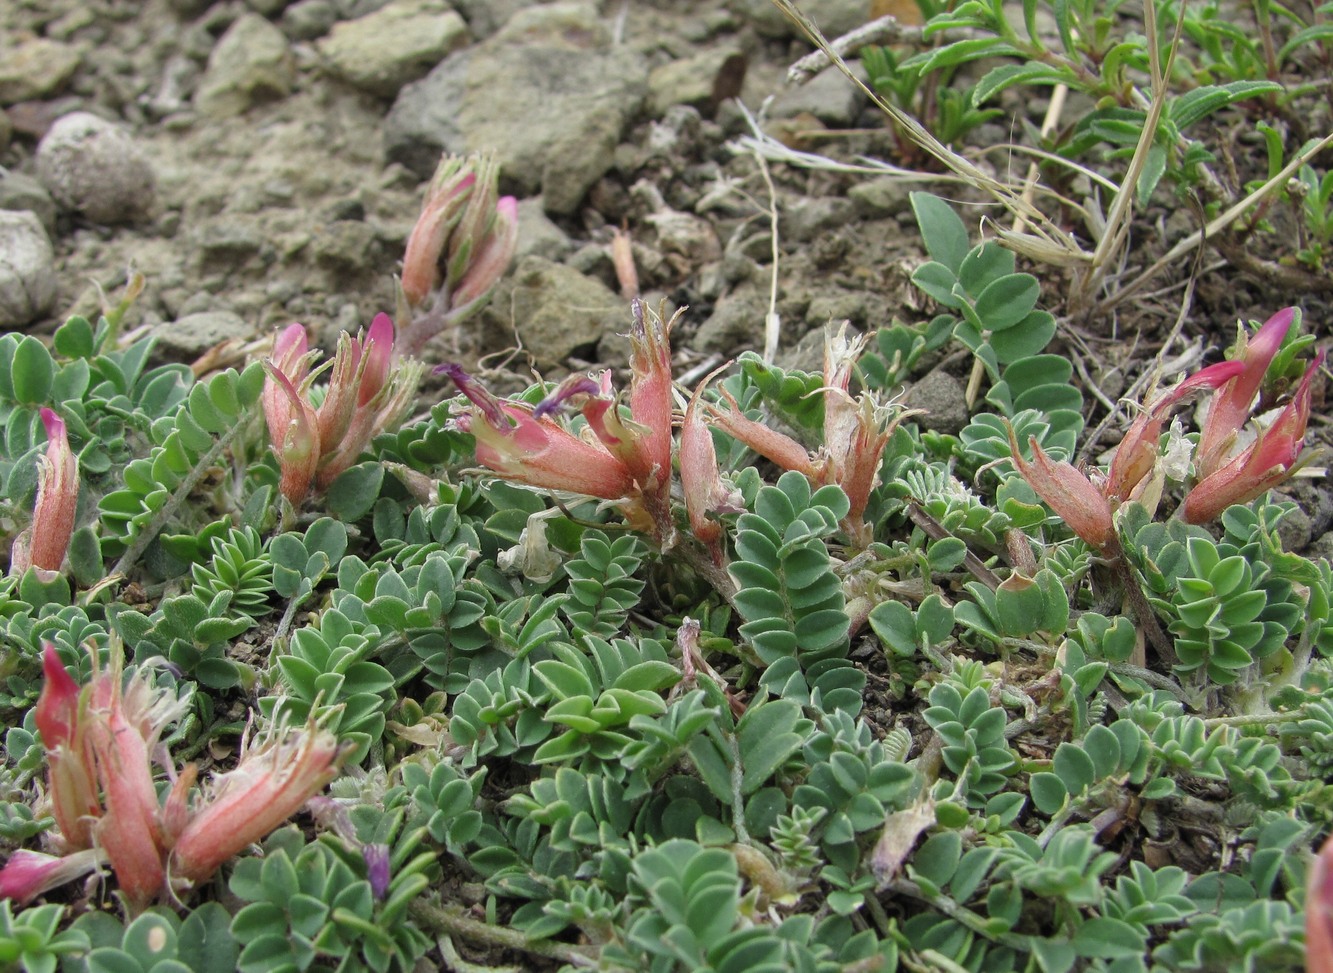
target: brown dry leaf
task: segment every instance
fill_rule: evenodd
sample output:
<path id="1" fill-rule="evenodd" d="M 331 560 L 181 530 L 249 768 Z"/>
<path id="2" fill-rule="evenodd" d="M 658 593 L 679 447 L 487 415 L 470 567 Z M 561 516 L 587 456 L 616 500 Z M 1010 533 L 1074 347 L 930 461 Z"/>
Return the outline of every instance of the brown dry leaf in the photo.
<path id="1" fill-rule="evenodd" d="M 876 844 L 871 861 L 871 867 L 880 888 L 885 887 L 897 877 L 921 834 L 936 823 L 934 799 L 927 798 L 906 809 L 888 814 L 882 834 Z"/>

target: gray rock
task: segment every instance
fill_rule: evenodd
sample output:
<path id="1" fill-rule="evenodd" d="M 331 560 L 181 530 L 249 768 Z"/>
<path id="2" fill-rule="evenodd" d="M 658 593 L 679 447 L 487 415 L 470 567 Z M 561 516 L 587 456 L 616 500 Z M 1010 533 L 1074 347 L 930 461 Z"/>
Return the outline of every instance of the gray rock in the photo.
<path id="1" fill-rule="evenodd" d="M 769 116 L 774 119 L 784 119 L 808 113 L 830 126 L 847 127 L 855 122 L 867 100 L 865 94 L 836 67 L 829 67 L 803 85 L 792 85 L 777 95 L 770 107 Z M 852 62 L 853 69 L 864 81 L 865 75 L 858 62 Z"/>
<path id="2" fill-rule="evenodd" d="M 837 290 L 827 293 L 817 293 L 812 296 L 804 315 L 805 323 L 814 328 L 822 328 L 827 325 L 845 320 L 858 328 L 865 327 L 867 315 L 867 297 L 863 292 Z"/>
<path id="3" fill-rule="evenodd" d="M 54 306 L 56 287 L 53 250 L 49 239 L 39 220 L 32 212 L 0 210 L 0 328 L 13 329 L 24 327 L 43 317 Z"/>
<path id="4" fill-rule="evenodd" d="M 843 197 L 821 197 L 797 196 L 782 214 L 780 225 L 780 236 L 795 242 L 809 242 L 833 229 L 848 224 L 855 211 L 855 204 Z"/>
<path id="5" fill-rule="evenodd" d="M 683 104 L 696 108 L 707 117 L 711 117 L 722 100 L 739 95 L 747 66 L 745 55 L 736 47 L 719 47 L 662 65 L 652 70 L 648 78 L 648 110 L 653 117 L 661 117 L 671 106 Z"/>
<path id="6" fill-rule="evenodd" d="M 323 36 L 329 32 L 338 21 L 338 12 L 331 0 L 302 0 L 286 8 L 281 19 L 282 28 L 288 37 L 294 40 L 312 40 Z"/>
<path id="7" fill-rule="evenodd" d="M 232 311 L 206 310 L 188 314 L 173 322 L 164 324 L 153 330 L 158 350 L 168 357 L 187 359 L 196 358 L 219 343 L 231 339 L 242 341 L 255 337 L 255 327 Z"/>
<path id="8" fill-rule="evenodd" d="M 0 60 L 0 105 L 10 105 L 25 101 L 46 99 L 60 92 L 78 68 L 82 59 L 80 53 L 75 47 L 46 38 L 31 37 L 10 45 Z"/>
<path id="9" fill-rule="evenodd" d="M 830 40 L 859 27 L 871 19 L 872 0 L 801 0 L 799 7 Z M 729 0 L 728 5 L 739 18 L 751 24 L 762 34 L 772 37 L 803 37 L 801 30 L 795 25 L 769 0 Z"/>
<path id="10" fill-rule="evenodd" d="M 533 11 L 521 11 L 503 30 L 485 42 L 453 54 L 420 81 L 407 85 L 396 100 L 385 124 L 386 154 L 425 178 L 433 172 L 441 152 L 462 153 L 490 149 L 497 153 L 506 187 L 524 197 L 541 192 L 546 211 L 561 215 L 575 211 L 591 186 L 613 166 L 616 146 L 645 98 L 647 73 L 639 54 L 629 49 L 600 47 L 588 31 L 544 34 L 546 21 L 525 16 Z M 568 5 L 556 4 L 535 9 L 554 19 Z"/>
<path id="11" fill-rule="evenodd" d="M 876 219 L 896 216 L 910 212 L 910 194 L 913 185 L 903 180 L 888 176 L 870 179 L 849 188 L 847 195 L 856 206 L 858 215 L 870 219 Z"/>
<path id="12" fill-rule="evenodd" d="M 245 0 L 248 7 L 267 18 L 275 17 L 281 14 L 288 5 L 289 0 Z"/>
<path id="13" fill-rule="evenodd" d="M 40 142 L 36 156 L 38 177 L 58 204 L 101 224 L 131 223 L 146 218 L 154 204 L 154 173 L 147 158 L 127 131 L 113 123 L 87 112 L 75 112 L 58 119 Z"/>
<path id="14" fill-rule="evenodd" d="M 295 81 L 294 63 L 284 34 L 265 18 L 255 13 L 246 13 L 235 21 L 220 38 L 209 57 L 208 64 L 195 96 L 195 106 L 204 115 L 213 118 L 224 118 L 242 114 L 255 104 L 283 98 L 290 94 Z"/>
<path id="15" fill-rule="evenodd" d="M 536 256 L 528 256 L 522 260 L 501 293 L 496 294 L 485 313 L 488 322 L 503 328 L 515 327 L 524 347 L 541 367 L 557 366 L 576 350 L 595 345 L 605 332 L 619 327 L 623 314 L 623 301 L 605 285 L 570 268 Z"/>
<path id="16" fill-rule="evenodd" d="M 521 200 L 518 205 L 518 230 L 515 257 L 516 262 L 529 255 L 535 255 L 551 260 L 561 260 L 574 246 L 568 235 L 546 216 L 540 198 Z"/>
<path id="17" fill-rule="evenodd" d="M 470 38 L 462 17 L 441 0 L 394 0 L 382 9 L 359 19 L 336 24 L 328 37 L 316 46 L 331 73 L 357 88 L 381 97 L 393 98 L 405 84 L 422 77 L 450 53 L 466 45 Z"/>
<path id="18" fill-rule="evenodd" d="M 191 234 L 194 250 L 198 255 L 201 269 L 207 272 L 225 271 L 242 266 L 261 253 L 265 242 L 265 229 L 255 217 L 247 215 L 229 215 L 198 225 Z"/>
<path id="19" fill-rule="evenodd" d="M 471 32 L 475 38 L 485 38 L 494 34 L 519 11 L 533 5 L 536 0 L 454 0 L 453 5 L 468 23 Z"/>
<path id="20" fill-rule="evenodd" d="M 314 239 L 314 256 L 317 263 L 327 270 L 341 274 L 364 272 L 373 269 L 381 255 L 381 249 L 374 228 L 361 220 L 338 220 L 328 224 Z"/>
<path id="21" fill-rule="evenodd" d="M 695 349 L 706 354 L 719 353 L 729 354 L 742 347 L 758 348 L 763 345 L 764 325 L 768 307 L 766 298 L 753 286 L 747 285 L 720 300 L 714 308 L 712 315 L 699 326 L 692 343 Z"/>
<path id="22" fill-rule="evenodd" d="M 54 239 L 55 235 L 56 205 L 48 191 L 33 177 L 11 170 L 0 169 L 0 210 L 21 211 L 30 211 L 38 218 L 50 238 Z"/>
<path id="23" fill-rule="evenodd" d="M 963 386 L 955 377 L 943 371 L 933 370 L 913 385 L 905 395 L 905 405 L 909 408 L 927 410 L 925 414 L 914 419 L 922 428 L 954 435 L 967 424 L 969 418 Z"/>

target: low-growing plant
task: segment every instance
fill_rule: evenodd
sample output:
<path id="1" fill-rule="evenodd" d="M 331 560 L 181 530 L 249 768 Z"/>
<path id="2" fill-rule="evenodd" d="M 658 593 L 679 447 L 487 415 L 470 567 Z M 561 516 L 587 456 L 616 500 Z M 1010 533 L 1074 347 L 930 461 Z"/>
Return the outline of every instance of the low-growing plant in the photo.
<path id="1" fill-rule="evenodd" d="M 579 374 L 502 398 L 454 363 L 441 368 L 462 392 L 401 425 L 418 371 L 386 318 L 340 340 L 324 381 L 304 331 L 280 333 L 267 361 L 208 376 L 146 365 L 152 347 L 121 343 L 114 321 L 70 320 L 52 340 L 0 338 L 5 528 L 29 556 L 0 587 L 6 745 L 0 772 L 0 839 L 13 847 L 0 877 L 0 964 L 40 970 L 393 970 L 506 963 L 541 969 L 1105 971 L 1290 968 L 1329 957 L 1327 858 L 1306 853 L 1333 822 L 1327 771 L 1333 759 L 1333 568 L 1285 549 L 1277 527 L 1291 507 L 1267 495 L 1300 465 L 1319 361 L 1292 308 L 1241 334 L 1229 356 L 1142 403 L 1105 471 L 1077 466 L 1085 402 L 1038 281 L 992 240 L 977 244 L 942 199 L 913 195 L 929 258 L 912 277 L 939 312 L 865 336 L 831 327 L 819 373 L 743 356 L 729 374 L 674 388 L 671 314 L 630 306 L 630 381 L 618 392 L 609 373 Z M 448 165 L 432 190 L 404 272 L 406 344 L 470 311 L 503 270 L 510 207 Z M 937 14 L 1006 34 L 1004 43 L 1064 76 L 1097 54 L 1102 85 L 1141 55 L 1110 45 L 1091 8 L 1065 11 L 1063 55 L 974 5 Z M 929 431 L 893 399 L 901 384 L 955 351 L 981 377 L 958 435 Z M 1195 441 L 1167 429 L 1172 408 L 1193 392 L 1210 395 Z M 1276 415 L 1248 441 L 1242 429 L 1260 408 Z"/>

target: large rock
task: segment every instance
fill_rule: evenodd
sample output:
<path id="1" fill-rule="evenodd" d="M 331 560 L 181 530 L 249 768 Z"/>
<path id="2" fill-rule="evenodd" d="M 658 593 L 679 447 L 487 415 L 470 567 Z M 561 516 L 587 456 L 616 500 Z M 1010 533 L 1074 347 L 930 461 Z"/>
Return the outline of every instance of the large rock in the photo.
<path id="1" fill-rule="evenodd" d="M 53 308 L 56 292 L 53 249 L 45 231 L 34 213 L 0 210 L 0 328 L 9 329 L 21 328 L 39 319 Z"/>
<path id="2" fill-rule="evenodd" d="M 844 75 L 838 67 L 834 66 L 825 69 L 803 85 L 791 85 L 778 94 L 769 108 L 769 118 L 784 119 L 809 114 L 834 127 L 846 127 L 854 124 L 867 100 L 863 91 Z M 850 62 L 854 72 L 864 81 L 868 77 L 859 62 Z"/>
<path id="3" fill-rule="evenodd" d="M 596 344 L 603 334 L 622 326 L 625 316 L 625 302 L 602 283 L 571 268 L 537 256 L 527 256 L 521 261 L 511 278 L 497 290 L 485 313 L 489 324 L 507 329 L 514 326 L 524 347 L 535 359 L 540 368 L 559 365 L 574 352 Z"/>
<path id="4" fill-rule="evenodd" d="M 256 327 L 232 311 L 213 310 L 188 314 L 171 323 L 164 323 L 153 330 L 158 350 L 168 357 L 186 360 L 193 360 L 215 346 L 227 340 L 245 341 L 255 337 Z"/>
<path id="5" fill-rule="evenodd" d="M 647 72 L 640 54 L 626 48 L 610 46 L 592 8 L 574 4 L 555 4 L 521 11 L 501 31 L 484 42 L 450 56 L 423 79 L 403 88 L 384 127 L 387 156 L 426 178 L 433 172 L 441 154 L 493 150 L 499 158 L 506 188 L 524 196 L 541 192 L 547 212 L 564 215 L 575 211 L 590 187 L 613 166 L 615 149 L 628 124 L 641 107 L 647 91 Z"/>
<path id="6" fill-rule="evenodd" d="M 30 211 L 39 219 L 48 236 L 54 239 L 56 228 L 56 205 L 47 189 L 35 178 L 13 170 L 6 170 L 0 166 L 0 210 Z"/>
<path id="7" fill-rule="evenodd" d="M 24 101 L 45 99 L 59 92 L 70 79 L 81 63 L 81 55 L 76 48 L 50 39 L 34 37 L 12 44 L 0 41 L 7 49 L 0 59 L 0 105 L 10 105 Z"/>
<path id="8" fill-rule="evenodd" d="M 394 0 L 368 16 L 336 24 L 328 37 L 317 45 L 331 73 L 357 88 L 385 98 L 393 98 L 405 84 L 420 78 L 449 54 L 468 43 L 467 26 L 462 17 L 441 0 Z"/>
<path id="9" fill-rule="evenodd" d="M 721 101 L 739 95 L 746 71 L 747 60 L 739 48 L 727 46 L 710 49 L 679 60 L 672 61 L 653 69 L 649 76 L 649 112 L 654 117 L 661 117 L 674 105 L 683 104 L 696 108 L 707 117 L 712 117 Z"/>
<path id="10" fill-rule="evenodd" d="M 39 144 L 36 157 L 38 177 L 57 203 L 100 224 L 133 223 L 149 216 L 154 200 L 154 174 L 148 159 L 125 129 L 89 112 L 75 112 L 58 119 Z"/>
<path id="11" fill-rule="evenodd" d="M 236 20 L 220 38 L 210 55 L 207 67 L 195 96 L 195 106 L 202 114 L 214 118 L 225 118 L 243 113 L 255 104 L 284 98 L 291 92 L 295 79 L 295 69 L 285 36 L 277 27 L 258 14 L 247 13 Z"/>

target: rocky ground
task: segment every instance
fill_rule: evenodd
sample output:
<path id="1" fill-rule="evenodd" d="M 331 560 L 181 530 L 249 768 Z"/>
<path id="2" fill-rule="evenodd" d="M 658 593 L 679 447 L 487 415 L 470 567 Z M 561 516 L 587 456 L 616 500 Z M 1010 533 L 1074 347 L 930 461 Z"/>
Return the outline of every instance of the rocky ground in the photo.
<path id="1" fill-rule="evenodd" d="M 613 229 L 629 229 L 644 295 L 691 307 L 678 339 L 679 374 L 761 345 L 773 271 L 773 210 L 778 215 L 776 304 L 784 354 L 801 354 L 805 336 L 843 318 L 862 329 L 921 316 L 922 298 L 906 281 L 921 252 L 904 181 L 771 164 L 771 184 L 756 156 L 736 141 L 751 132 L 747 112 L 763 111 L 765 131 L 796 149 L 889 157 L 895 146 L 878 111 L 834 70 L 798 88 L 785 83 L 787 66 L 810 49 L 767 0 L 683 0 L 538 3 L 533 0 L 147 0 L 15 0 L 0 7 L 0 212 L 0 326 L 46 335 L 70 313 L 92 314 L 134 267 L 149 279 L 129 321 L 159 334 L 161 354 L 183 361 L 236 361 L 282 324 L 302 320 L 330 347 L 339 329 L 354 330 L 393 305 L 394 272 L 439 153 L 493 150 L 503 166 L 502 189 L 521 198 L 519 259 L 486 312 L 426 353 L 551 377 L 592 363 L 623 364 L 627 313 L 609 254 Z M 1275 296 L 1223 276 L 1199 284 L 1203 330 L 1223 337 L 1239 317 L 1262 319 L 1293 296 Z M 1117 333 L 1166 331 L 1177 313 L 1169 295 L 1096 333 L 1095 377 L 1114 398 L 1130 362 Z M 931 408 L 935 427 L 955 431 L 968 420 L 960 382 L 970 363 L 957 356 L 927 373 L 908 394 L 910 405 Z M 832 37 L 865 22 L 884 8 L 877 0 L 810 0 L 802 6 Z M 1309 490 L 1304 541 L 1320 538 L 1333 515 L 1329 497 Z M 1184 212 L 1154 214 L 1158 246 L 1193 228 Z M 1009 122 L 976 132 L 979 145 L 1006 141 Z M 1005 107 L 1039 120 L 1044 104 L 1015 99 Z"/>

